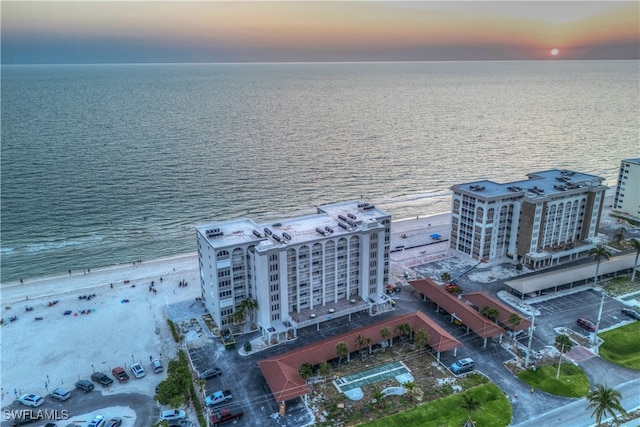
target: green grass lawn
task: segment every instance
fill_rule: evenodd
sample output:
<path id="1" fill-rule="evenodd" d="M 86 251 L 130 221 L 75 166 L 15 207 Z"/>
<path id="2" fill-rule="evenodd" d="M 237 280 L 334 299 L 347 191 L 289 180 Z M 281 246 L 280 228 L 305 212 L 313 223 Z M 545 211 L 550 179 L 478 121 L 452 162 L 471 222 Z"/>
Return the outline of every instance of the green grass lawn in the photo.
<path id="1" fill-rule="evenodd" d="M 512 413 L 511 405 L 502 391 L 493 382 L 470 389 L 464 393 L 459 393 L 428 403 L 421 405 L 414 409 L 377 420 L 363 425 L 370 427 L 406 427 L 410 426 L 437 427 L 443 426 L 460 427 L 467 419 L 470 413 L 463 408 L 463 394 L 468 394 L 480 403 L 480 407 L 470 415 L 477 427 L 498 427 L 510 425 Z"/>
<path id="2" fill-rule="evenodd" d="M 538 367 L 535 372 L 530 370 L 521 372 L 518 376 L 519 378 L 534 388 L 556 395 L 568 397 L 581 397 L 586 396 L 589 391 L 589 381 L 583 370 L 579 367 L 563 361 L 561 367 L 559 380 L 556 380 L 557 369 L 557 365 L 549 365 Z"/>
<path id="3" fill-rule="evenodd" d="M 599 334 L 599 337 L 604 340 L 604 344 L 600 345 L 599 351 L 600 357 L 618 365 L 631 369 L 640 370 L 640 321 L 633 321 L 635 322 Z"/>

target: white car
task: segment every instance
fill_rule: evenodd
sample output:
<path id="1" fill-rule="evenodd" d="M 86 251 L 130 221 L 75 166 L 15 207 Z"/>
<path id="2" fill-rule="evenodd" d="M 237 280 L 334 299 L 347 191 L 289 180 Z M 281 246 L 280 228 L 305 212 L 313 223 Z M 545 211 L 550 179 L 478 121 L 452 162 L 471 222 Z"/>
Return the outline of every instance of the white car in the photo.
<path id="1" fill-rule="evenodd" d="M 97 415 L 88 425 L 88 427 L 104 427 L 105 423 L 105 421 L 104 416 L 100 415 Z"/>
<path id="2" fill-rule="evenodd" d="M 182 410 L 177 410 L 173 409 L 175 410 L 166 410 L 162 412 L 160 416 L 160 420 L 173 421 L 181 420 L 185 418 L 186 416 L 186 412 Z"/>
<path id="3" fill-rule="evenodd" d="M 136 364 L 131 365 L 131 369 L 132 373 L 136 378 L 140 378 L 144 377 L 146 373 L 145 372 L 144 368 L 138 363 L 134 363 Z"/>
<path id="4" fill-rule="evenodd" d="M 51 392 L 50 396 L 55 399 L 59 401 L 64 401 L 70 398 L 71 395 L 69 391 L 63 388 L 57 388 Z"/>
<path id="5" fill-rule="evenodd" d="M 34 407 L 38 407 L 44 403 L 44 399 L 40 396 L 36 394 L 24 394 L 18 398 L 18 401 L 22 404 L 26 406 Z"/>

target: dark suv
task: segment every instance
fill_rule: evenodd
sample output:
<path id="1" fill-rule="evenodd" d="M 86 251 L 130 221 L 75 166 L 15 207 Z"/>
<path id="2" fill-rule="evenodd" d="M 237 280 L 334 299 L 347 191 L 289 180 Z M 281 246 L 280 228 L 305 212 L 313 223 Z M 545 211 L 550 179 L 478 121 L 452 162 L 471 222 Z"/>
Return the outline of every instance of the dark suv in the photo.
<path id="1" fill-rule="evenodd" d="M 87 380 L 80 380 L 75 383 L 75 387 L 85 392 L 86 393 L 92 391 L 94 388 L 94 384 L 91 382 Z"/>
<path id="2" fill-rule="evenodd" d="M 105 387 L 110 385 L 113 383 L 113 379 L 112 379 L 108 376 L 102 372 L 95 372 L 91 375 L 91 379 L 95 382 L 96 382 Z"/>

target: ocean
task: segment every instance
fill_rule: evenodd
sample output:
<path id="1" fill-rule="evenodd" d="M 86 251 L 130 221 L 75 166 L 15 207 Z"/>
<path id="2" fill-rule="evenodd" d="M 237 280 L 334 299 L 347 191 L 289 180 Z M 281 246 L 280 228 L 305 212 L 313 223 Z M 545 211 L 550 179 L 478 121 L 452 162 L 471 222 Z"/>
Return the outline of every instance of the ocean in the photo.
<path id="1" fill-rule="evenodd" d="M 502 182 L 527 178 L 526 173 L 553 168 L 568 168 L 605 177 L 607 185 L 615 187 L 621 158 L 640 157 L 640 70 L 638 61 L 499 61 L 487 62 L 292 63 L 244 64 L 5 65 L 1 69 L 1 283 L 48 275 L 196 252 L 195 225 L 242 217 L 263 221 L 313 213 L 318 204 L 353 199 L 372 202 L 398 219 L 449 211 L 452 184 L 486 178 Z"/>

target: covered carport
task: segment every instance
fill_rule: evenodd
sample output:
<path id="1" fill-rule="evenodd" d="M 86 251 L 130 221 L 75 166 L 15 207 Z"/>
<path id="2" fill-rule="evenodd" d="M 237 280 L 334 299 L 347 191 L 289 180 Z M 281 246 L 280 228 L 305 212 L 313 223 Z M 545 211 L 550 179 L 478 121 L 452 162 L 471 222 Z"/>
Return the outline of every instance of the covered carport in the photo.
<path id="1" fill-rule="evenodd" d="M 300 376 L 300 368 L 304 362 L 314 365 L 336 358 L 336 345 L 341 342 L 346 343 L 350 352 L 359 351 L 355 343 L 358 336 L 370 338 L 372 345 L 386 339 L 382 337 L 382 329 L 387 328 L 391 332 L 391 338 L 402 335 L 399 325 L 408 324 L 413 332 L 424 329 L 429 336 L 428 344 L 436 353 L 436 358 L 440 361 L 440 353 L 449 350 L 456 350 L 461 344 L 458 340 L 422 312 L 416 312 L 411 314 L 396 316 L 385 321 L 347 332 L 333 337 L 259 362 L 259 367 L 271 390 L 276 401 L 282 404 L 288 400 L 305 395 L 309 392 L 309 387 L 305 380 Z"/>
<path id="2" fill-rule="evenodd" d="M 530 277 L 519 278 L 505 282 L 510 291 L 518 295 L 523 299 L 525 295 L 536 294 L 543 290 L 554 288 L 556 291 L 559 286 L 570 285 L 570 287 L 583 285 L 593 282 L 597 263 L 593 262 L 585 265 L 581 265 L 534 275 Z M 626 272 L 634 268 L 635 254 L 632 253 L 610 258 L 608 261 L 601 261 L 598 273 L 601 281 L 603 276 L 609 276 L 613 277 L 622 272 Z"/>
<path id="3" fill-rule="evenodd" d="M 441 286 L 429 279 L 419 279 L 421 280 L 409 281 L 409 284 L 426 298 L 432 301 L 437 305 L 437 309 L 441 308 L 451 315 L 452 320 L 457 319 L 463 323 L 467 328 L 467 334 L 470 329 L 484 340 L 483 344 L 486 348 L 487 339 L 491 337 L 500 336 L 500 340 L 506 331 L 498 325 L 481 315 L 473 308 L 447 291 Z"/>
<path id="4" fill-rule="evenodd" d="M 462 298 L 471 303 L 480 310 L 482 307 L 487 306 L 496 309 L 498 312 L 498 321 L 501 325 L 506 326 L 515 331 L 528 330 L 532 323 L 522 315 L 510 307 L 491 297 L 483 292 L 475 292 L 468 294 L 464 294 Z M 520 318 L 520 323 L 517 325 L 513 325 L 508 322 L 512 314 L 517 314 Z"/>

